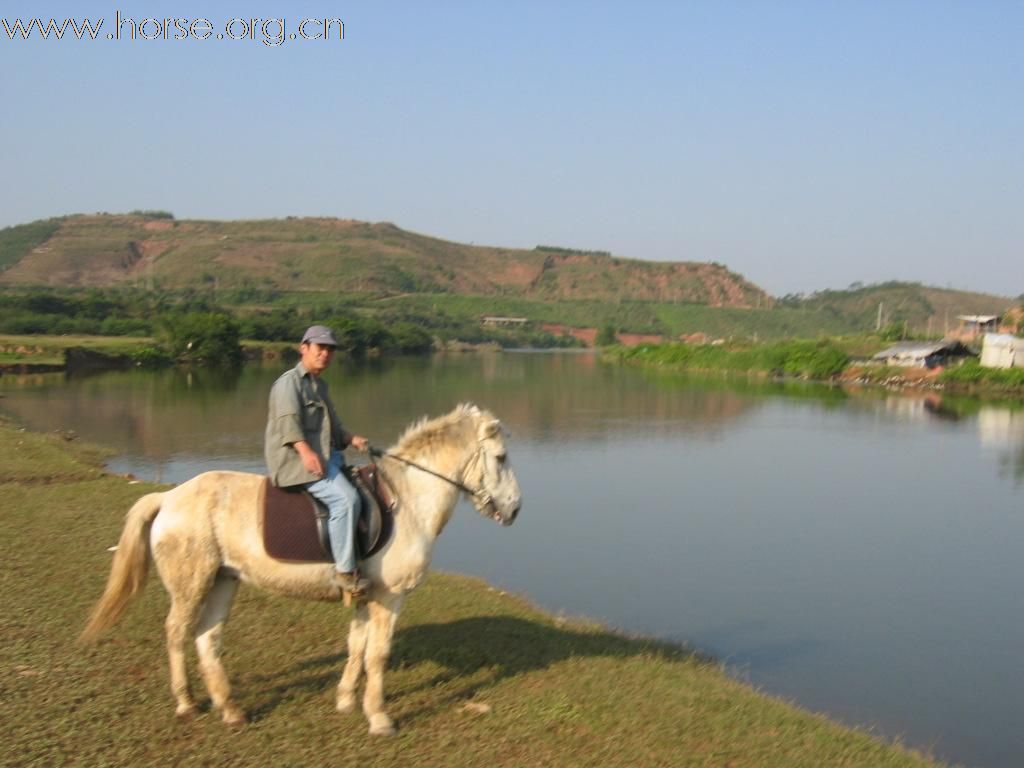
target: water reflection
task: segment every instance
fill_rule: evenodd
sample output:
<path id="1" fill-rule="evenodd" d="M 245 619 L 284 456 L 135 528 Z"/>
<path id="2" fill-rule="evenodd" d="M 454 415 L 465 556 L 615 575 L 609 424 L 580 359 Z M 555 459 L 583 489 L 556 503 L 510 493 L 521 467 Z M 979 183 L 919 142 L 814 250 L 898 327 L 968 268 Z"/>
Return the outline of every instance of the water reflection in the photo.
<path id="1" fill-rule="evenodd" d="M 1017 480 L 1024 479 L 1024 410 L 983 404 L 976 400 L 933 393 L 895 394 L 881 390 L 846 391 L 840 388 L 739 377 L 692 376 L 603 365 L 592 353 L 534 354 L 525 353 L 373 360 L 363 362 L 341 361 L 325 374 L 345 422 L 380 446 L 390 444 L 407 424 L 425 415 L 437 415 L 468 399 L 492 409 L 516 436 L 557 448 L 570 442 L 601 442 L 623 436 L 648 437 L 688 434 L 695 439 L 716 439 L 778 396 L 826 409 L 849 408 L 901 423 L 976 423 L 981 446 L 999 450 L 998 463 Z M 73 430 L 87 439 L 110 445 L 162 467 L 172 458 L 200 472 L 206 459 L 260 469 L 267 392 L 286 364 L 275 362 L 238 369 L 95 372 L 70 376 L 61 373 L 0 376 L 0 410 L 40 431 Z M 173 474 L 162 479 L 178 481 L 186 478 Z"/>
<path id="2" fill-rule="evenodd" d="M 631 372 L 599 364 L 592 355 L 551 355 L 507 354 L 499 355 L 373 361 L 360 365 L 336 366 L 325 375 L 344 421 L 379 444 L 389 444 L 408 423 L 422 416 L 445 413 L 460 401 L 472 400 L 493 410 L 515 434 L 545 443 L 561 444 L 566 440 L 603 440 L 616 433 L 659 434 L 685 431 L 711 435 L 741 417 L 758 403 L 740 390 L 713 385 L 687 387 L 652 386 Z M 68 378 L 61 374 L 2 378 L 0 388 L 12 393 L 1 406 L 19 420 L 41 430 L 72 429 L 90 440 L 113 444 L 156 460 L 186 453 L 218 457 L 235 450 L 245 458 L 260 457 L 268 391 L 281 367 L 247 367 L 239 372 L 131 371 Z"/>
<path id="3" fill-rule="evenodd" d="M 1024 410 L 1018 409 L 987 407 L 981 407 L 978 413 L 978 433 L 982 445 L 1000 451 L 1000 465 L 1005 475 L 1013 478 L 1017 484 L 1024 484 Z"/>

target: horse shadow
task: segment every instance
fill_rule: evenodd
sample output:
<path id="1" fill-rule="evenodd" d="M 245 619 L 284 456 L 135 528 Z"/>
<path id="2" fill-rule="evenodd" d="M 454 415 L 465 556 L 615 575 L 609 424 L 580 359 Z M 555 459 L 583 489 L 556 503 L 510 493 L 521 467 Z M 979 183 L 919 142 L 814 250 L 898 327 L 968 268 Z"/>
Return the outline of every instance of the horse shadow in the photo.
<path id="1" fill-rule="evenodd" d="M 389 671 L 427 664 L 438 670 L 434 675 L 409 685 L 390 688 L 385 677 L 388 699 L 400 712 L 401 721 L 407 726 L 461 701 L 467 701 L 505 679 L 544 669 L 571 658 L 590 657 L 628 658 L 638 656 L 683 662 L 718 663 L 713 658 L 686 647 L 650 638 L 632 637 L 598 629 L 592 631 L 506 616 L 482 616 L 459 619 L 450 622 L 421 624 L 398 630 L 394 636 Z M 262 690 L 263 703 L 249 711 L 256 718 L 267 716 L 284 700 L 300 692 L 322 694 L 337 684 L 346 655 L 341 652 L 298 661 L 286 672 L 266 676 L 265 681 L 271 686 Z M 425 689 L 437 689 L 440 695 L 429 697 L 430 705 L 402 707 L 401 700 L 406 697 L 423 700 L 413 695 Z"/>

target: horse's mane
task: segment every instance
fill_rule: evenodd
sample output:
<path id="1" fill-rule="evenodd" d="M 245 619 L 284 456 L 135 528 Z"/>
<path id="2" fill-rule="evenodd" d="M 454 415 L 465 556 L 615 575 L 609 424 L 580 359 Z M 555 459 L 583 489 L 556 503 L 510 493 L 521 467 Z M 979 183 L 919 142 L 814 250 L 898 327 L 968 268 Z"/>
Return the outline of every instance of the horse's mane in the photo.
<path id="1" fill-rule="evenodd" d="M 474 425 L 482 420 L 494 418 L 470 402 L 460 404 L 447 414 L 432 419 L 426 416 L 411 425 L 404 431 L 390 451 L 408 458 L 449 445 L 455 439 L 465 439 L 467 420 Z"/>

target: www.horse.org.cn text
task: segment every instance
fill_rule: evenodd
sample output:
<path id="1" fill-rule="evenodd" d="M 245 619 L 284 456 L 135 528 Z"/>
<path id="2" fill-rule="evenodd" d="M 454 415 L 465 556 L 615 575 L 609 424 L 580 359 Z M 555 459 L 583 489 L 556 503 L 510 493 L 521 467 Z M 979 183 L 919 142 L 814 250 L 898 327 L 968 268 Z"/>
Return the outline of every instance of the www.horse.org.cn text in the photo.
<path id="1" fill-rule="evenodd" d="M 306 18 L 290 24 L 285 18 L 261 19 L 240 17 L 231 19 L 219 25 L 205 18 L 146 18 L 137 21 L 116 11 L 113 27 L 102 18 L 96 20 L 67 18 L 61 20 L 33 18 L 27 20 L 0 18 L 0 43 L 5 37 L 10 41 L 42 39 L 48 41 L 74 40 L 83 41 L 207 41 L 211 40 L 258 41 L 269 47 L 279 46 L 289 41 L 344 41 L 344 22 L 336 18 Z"/>

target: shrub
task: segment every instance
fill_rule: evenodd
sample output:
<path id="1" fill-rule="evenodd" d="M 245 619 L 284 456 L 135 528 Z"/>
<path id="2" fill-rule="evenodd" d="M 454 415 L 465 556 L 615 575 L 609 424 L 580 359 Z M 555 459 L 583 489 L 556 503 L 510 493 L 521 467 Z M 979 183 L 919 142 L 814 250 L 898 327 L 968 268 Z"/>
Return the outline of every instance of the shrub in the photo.
<path id="1" fill-rule="evenodd" d="M 153 368 L 162 367 L 173 363 L 173 360 L 168 353 L 159 347 L 150 346 L 129 350 L 128 355 L 133 362 L 138 366 L 146 368 Z"/>
<path id="2" fill-rule="evenodd" d="M 297 343 L 308 323 L 298 316 L 294 308 L 287 308 L 249 314 L 239 319 L 240 332 L 243 338 L 249 339 L 271 341 L 287 341 Z"/>
<path id="3" fill-rule="evenodd" d="M 392 348 L 397 351 L 408 354 L 420 353 L 430 351 L 433 346 L 433 336 L 422 328 L 411 323 L 397 323 L 391 326 Z"/>
<path id="4" fill-rule="evenodd" d="M 596 337 L 595 342 L 596 346 L 608 346 L 615 345 L 617 342 L 616 329 L 611 323 L 603 325 Z"/>
<path id="5" fill-rule="evenodd" d="M 162 219 L 173 220 L 174 216 L 172 212 L 161 210 L 143 210 L 138 209 L 130 211 L 130 215 L 142 217 L 149 219 Z"/>
<path id="6" fill-rule="evenodd" d="M 200 363 L 208 365 L 223 366 L 238 365 L 242 360 L 239 325 L 235 320 L 226 314 L 213 312 L 191 312 L 171 315 L 163 320 L 160 334 L 162 343 L 171 357 L 179 362 Z"/>

